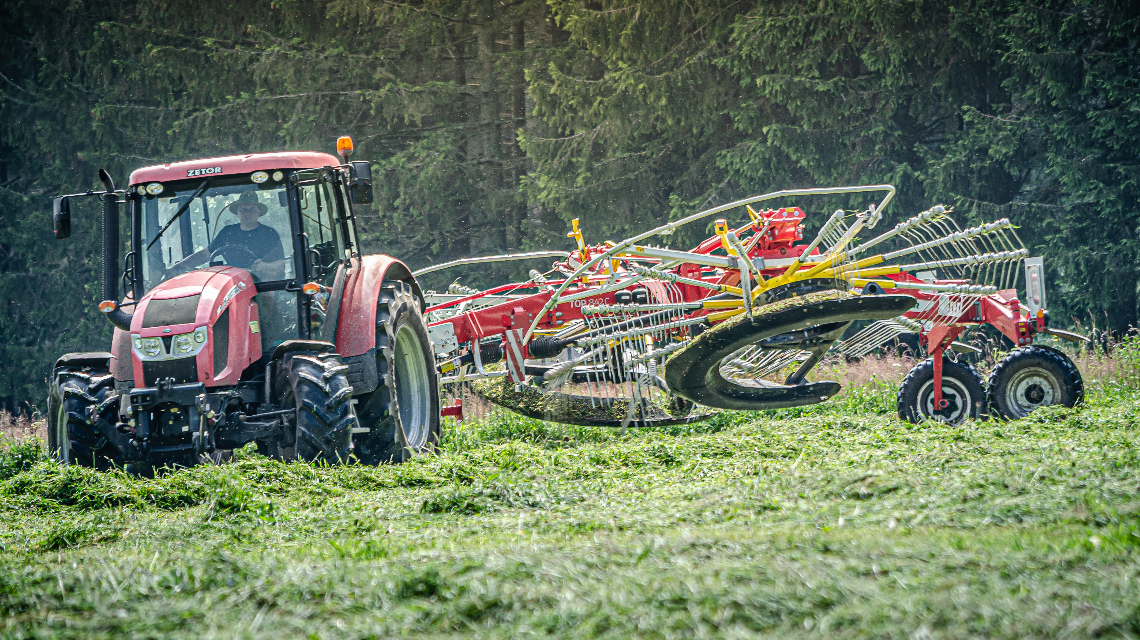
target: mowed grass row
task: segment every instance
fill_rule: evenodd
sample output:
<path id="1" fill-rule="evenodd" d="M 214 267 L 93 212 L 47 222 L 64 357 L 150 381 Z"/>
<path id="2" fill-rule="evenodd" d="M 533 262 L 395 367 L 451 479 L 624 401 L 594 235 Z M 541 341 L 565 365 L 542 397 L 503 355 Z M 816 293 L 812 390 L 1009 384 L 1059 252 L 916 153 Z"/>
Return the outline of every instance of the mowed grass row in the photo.
<path id="1" fill-rule="evenodd" d="M 451 428 L 439 453 L 400 466 L 339 468 L 275 463 L 243 450 L 232 464 L 177 471 L 152 480 L 53 464 L 32 445 L 10 446 L 0 457 L 0 631 L 2 637 L 389 637 L 394 635 L 485 637 L 1044 637 L 1140 634 L 1140 467 L 1137 424 L 1140 394 L 1121 386 L 1099 390 L 1078 410 L 1050 408 L 1018 422 L 911 426 L 892 417 L 890 389 L 873 385 L 820 408 L 759 414 L 723 414 L 697 426 L 629 432 L 561 426 L 503 415 Z"/>

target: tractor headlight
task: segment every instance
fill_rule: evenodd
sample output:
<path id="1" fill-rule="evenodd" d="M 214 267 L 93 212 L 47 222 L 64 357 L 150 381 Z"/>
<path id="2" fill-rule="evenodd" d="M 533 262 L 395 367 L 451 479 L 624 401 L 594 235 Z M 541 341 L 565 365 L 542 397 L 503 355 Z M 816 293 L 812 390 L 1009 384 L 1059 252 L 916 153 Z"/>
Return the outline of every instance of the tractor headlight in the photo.
<path id="1" fill-rule="evenodd" d="M 134 336 L 134 347 L 141 355 L 150 358 L 155 358 L 161 356 L 163 352 L 161 339 L 156 337 L 145 337 Z"/>
<path id="2" fill-rule="evenodd" d="M 265 171 L 256 171 L 251 174 L 251 181 L 257 184 L 262 184 L 269 180 L 269 174 Z"/>
<path id="3" fill-rule="evenodd" d="M 196 355 L 202 350 L 207 338 L 207 327 L 200 327 L 191 333 L 180 334 L 173 337 L 171 357 L 182 357 Z"/>
<path id="4" fill-rule="evenodd" d="M 196 345 L 193 339 L 193 334 L 180 334 L 173 337 L 172 351 L 172 355 L 186 355 L 192 353 L 195 349 Z"/>

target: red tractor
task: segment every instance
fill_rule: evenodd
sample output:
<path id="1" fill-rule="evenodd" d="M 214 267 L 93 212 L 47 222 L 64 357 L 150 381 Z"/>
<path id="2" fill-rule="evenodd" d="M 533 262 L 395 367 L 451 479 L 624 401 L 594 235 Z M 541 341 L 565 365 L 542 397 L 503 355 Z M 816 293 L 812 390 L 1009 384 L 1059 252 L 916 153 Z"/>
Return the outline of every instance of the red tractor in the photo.
<path id="1" fill-rule="evenodd" d="M 351 139 L 338 139 L 340 157 L 312 152 L 265 153 L 186 161 L 140 168 L 132 172 L 126 189 L 117 189 L 106 170 L 99 173 L 106 190 L 56 197 L 53 221 L 57 240 L 70 235 L 70 199 L 95 196 L 103 200 L 102 299 L 98 307 L 114 327 L 110 352 L 67 353 L 56 361 L 48 401 L 48 445 L 60 461 L 95 467 L 191 465 L 254 441 L 262 453 L 281 460 L 399 462 L 436 444 L 440 435 L 440 407 L 434 352 L 423 317 L 423 294 L 407 265 L 387 255 L 361 255 L 353 208 L 373 200 L 369 163 L 348 161 Z M 119 210 L 124 205 L 130 213 L 130 248 L 120 269 Z"/>

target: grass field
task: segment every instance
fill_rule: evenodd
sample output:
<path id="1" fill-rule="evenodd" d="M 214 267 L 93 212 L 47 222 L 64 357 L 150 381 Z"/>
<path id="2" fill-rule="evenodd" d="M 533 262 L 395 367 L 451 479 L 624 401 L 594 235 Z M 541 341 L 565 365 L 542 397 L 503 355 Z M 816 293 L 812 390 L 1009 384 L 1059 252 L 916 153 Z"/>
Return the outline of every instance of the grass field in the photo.
<path id="1" fill-rule="evenodd" d="M 825 406 L 763 414 L 723 414 L 699 426 L 631 432 L 567 427 L 501 415 L 450 428 L 439 453 L 395 468 L 333 468 L 271 462 L 243 450 L 231 464 L 179 471 L 151 480 L 48 463 L 35 441 L 9 445 L 0 456 L 0 637 L 362 638 L 399 636 L 470 637 L 1071 637 L 1140 635 L 1140 400 L 1133 384 L 1098 381 L 1085 374 L 1092 390 L 1085 406 L 1073 410 L 1050 408 L 1018 422 L 912 426 L 893 418 L 894 382 L 871 378 Z"/>

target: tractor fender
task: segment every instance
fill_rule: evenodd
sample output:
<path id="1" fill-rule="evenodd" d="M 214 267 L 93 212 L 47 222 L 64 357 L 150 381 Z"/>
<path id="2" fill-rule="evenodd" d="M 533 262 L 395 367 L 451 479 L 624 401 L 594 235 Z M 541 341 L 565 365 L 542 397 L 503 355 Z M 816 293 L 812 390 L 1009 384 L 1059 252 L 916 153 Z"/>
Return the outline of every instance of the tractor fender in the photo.
<path id="1" fill-rule="evenodd" d="M 134 377 L 130 333 L 115 326 L 113 333 L 112 344 L 109 365 L 110 370 L 116 382 L 133 382 Z"/>
<path id="2" fill-rule="evenodd" d="M 109 364 L 109 369 L 117 383 L 134 381 L 131 340 L 129 331 L 114 326 Z M 120 304 L 120 307 L 135 307 L 132 296 L 129 292 Z"/>
<path id="3" fill-rule="evenodd" d="M 106 352 L 76 352 L 66 354 L 57 359 L 53 368 L 54 370 L 64 366 L 75 367 L 90 367 L 102 369 L 107 369 L 113 354 Z"/>
<path id="4" fill-rule="evenodd" d="M 352 358 L 370 353 L 375 348 L 377 308 L 380 292 L 385 281 L 402 281 L 409 284 L 419 302 L 421 311 L 425 307 L 423 294 L 410 269 L 400 261 L 388 255 L 372 255 L 360 257 L 359 266 L 352 268 L 346 276 L 343 295 L 340 302 L 335 343 L 339 354 L 345 358 Z"/>

